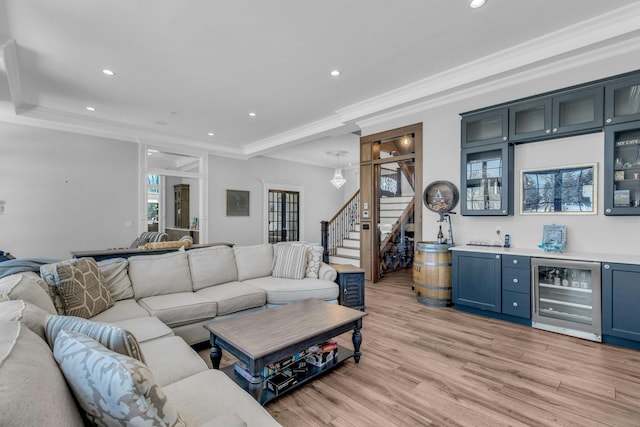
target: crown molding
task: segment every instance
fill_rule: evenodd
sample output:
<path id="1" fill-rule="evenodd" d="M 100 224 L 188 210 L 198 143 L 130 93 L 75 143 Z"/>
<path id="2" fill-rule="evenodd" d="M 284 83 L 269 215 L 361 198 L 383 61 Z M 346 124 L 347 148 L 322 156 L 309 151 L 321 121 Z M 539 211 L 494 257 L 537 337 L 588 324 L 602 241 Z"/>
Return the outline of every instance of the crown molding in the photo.
<path id="1" fill-rule="evenodd" d="M 450 90 L 508 72 L 558 56 L 599 44 L 606 41 L 632 33 L 640 29 L 640 3 L 636 3 L 562 29 L 454 68 L 368 99 L 336 111 L 344 122 L 355 121 L 371 115 Z"/>
<path id="2" fill-rule="evenodd" d="M 454 91 L 432 97 L 427 100 L 396 109 L 388 110 L 382 114 L 372 115 L 354 122 L 361 128 L 365 128 L 407 116 L 420 113 L 424 111 L 448 104 L 528 82 L 534 79 L 549 76 L 560 72 L 585 66 L 623 55 L 634 54 L 636 58 L 640 56 L 640 36 L 638 36 L 613 45 L 607 45 L 571 56 L 566 56 L 562 59 L 521 70 L 490 81 L 476 84 L 470 87 L 458 88 Z"/>

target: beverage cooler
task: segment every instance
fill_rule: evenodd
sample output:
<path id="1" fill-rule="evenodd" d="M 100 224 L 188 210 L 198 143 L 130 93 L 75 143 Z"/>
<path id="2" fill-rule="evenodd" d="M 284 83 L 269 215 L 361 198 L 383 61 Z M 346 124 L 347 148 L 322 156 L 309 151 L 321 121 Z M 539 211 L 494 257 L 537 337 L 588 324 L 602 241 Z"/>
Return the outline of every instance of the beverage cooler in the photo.
<path id="1" fill-rule="evenodd" d="M 532 258 L 531 262 L 532 270 L 532 327 L 599 342 L 602 342 L 601 308 L 601 271 L 599 262 L 587 262 L 540 258 Z"/>

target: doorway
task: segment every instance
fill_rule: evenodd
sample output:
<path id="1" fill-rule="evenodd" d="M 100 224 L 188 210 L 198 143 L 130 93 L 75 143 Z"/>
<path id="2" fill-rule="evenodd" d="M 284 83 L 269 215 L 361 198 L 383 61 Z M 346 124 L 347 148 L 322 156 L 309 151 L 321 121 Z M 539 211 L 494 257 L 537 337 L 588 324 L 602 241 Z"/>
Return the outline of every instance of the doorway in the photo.
<path id="1" fill-rule="evenodd" d="M 360 138 L 361 155 L 360 174 L 361 204 L 360 227 L 360 265 L 365 271 L 365 278 L 377 283 L 388 271 L 412 268 L 416 237 L 421 236 L 422 200 L 422 123 L 412 125 L 367 136 Z"/>
<path id="2" fill-rule="evenodd" d="M 269 189 L 268 198 L 268 217 L 269 243 L 276 243 L 286 241 L 296 241 L 300 240 L 299 232 L 300 228 L 299 222 L 300 192 Z"/>

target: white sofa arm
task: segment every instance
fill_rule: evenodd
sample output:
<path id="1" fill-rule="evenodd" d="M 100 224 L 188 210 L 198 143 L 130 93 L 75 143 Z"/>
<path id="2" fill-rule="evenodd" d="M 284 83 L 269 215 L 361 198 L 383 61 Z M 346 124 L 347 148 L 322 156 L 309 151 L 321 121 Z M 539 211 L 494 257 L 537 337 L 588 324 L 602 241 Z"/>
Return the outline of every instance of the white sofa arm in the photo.
<path id="1" fill-rule="evenodd" d="M 337 270 L 331 266 L 323 262 L 321 262 L 318 275 L 320 279 L 327 280 L 332 282 L 336 282 L 335 281 L 337 277 Z"/>

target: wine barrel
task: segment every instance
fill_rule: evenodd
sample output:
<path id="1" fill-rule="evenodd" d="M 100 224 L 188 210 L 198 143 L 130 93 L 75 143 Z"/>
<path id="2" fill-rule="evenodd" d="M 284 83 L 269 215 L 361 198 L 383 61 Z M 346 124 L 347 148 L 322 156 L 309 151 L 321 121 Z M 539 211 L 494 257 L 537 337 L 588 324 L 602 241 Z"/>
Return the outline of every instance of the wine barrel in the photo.
<path id="1" fill-rule="evenodd" d="M 424 305 L 442 307 L 452 305 L 451 296 L 451 251 L 448 249 L 454 245 L 448 244 L 439 244 L 435 242 L 417 242 L 413 265 L 413 272 L 414 288 L 417 300 Z"/>

